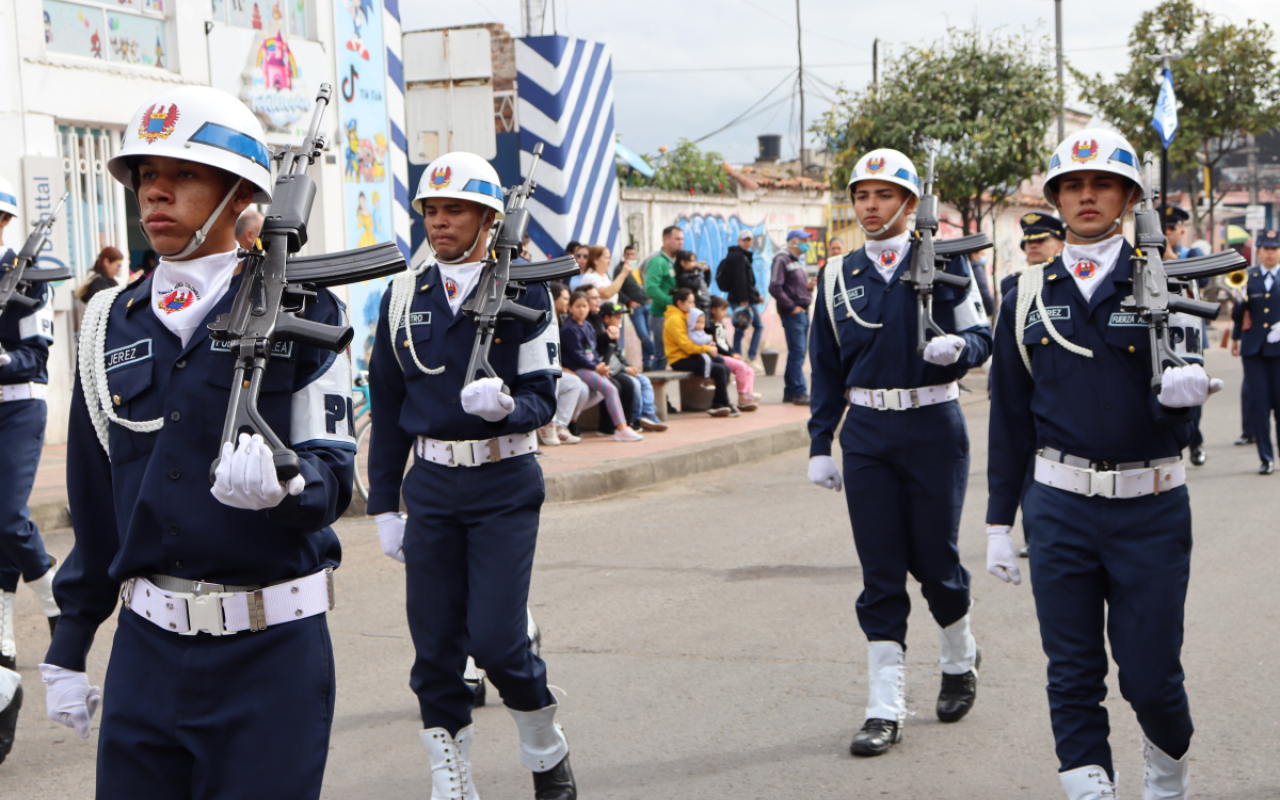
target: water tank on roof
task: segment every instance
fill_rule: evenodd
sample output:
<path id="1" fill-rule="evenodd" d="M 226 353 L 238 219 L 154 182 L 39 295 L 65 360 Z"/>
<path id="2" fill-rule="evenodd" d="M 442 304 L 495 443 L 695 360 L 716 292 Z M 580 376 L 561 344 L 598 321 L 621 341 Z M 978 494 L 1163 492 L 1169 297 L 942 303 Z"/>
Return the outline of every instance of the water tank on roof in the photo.
<path id="1" fill-rule="evenodd" d="M 767 134 L 758 136 L 759 151 L 757 162 L 770 163 L 776 162 L 780 159 L 781 153 L 781 144 L 782 136 L 775 134 Z"/>

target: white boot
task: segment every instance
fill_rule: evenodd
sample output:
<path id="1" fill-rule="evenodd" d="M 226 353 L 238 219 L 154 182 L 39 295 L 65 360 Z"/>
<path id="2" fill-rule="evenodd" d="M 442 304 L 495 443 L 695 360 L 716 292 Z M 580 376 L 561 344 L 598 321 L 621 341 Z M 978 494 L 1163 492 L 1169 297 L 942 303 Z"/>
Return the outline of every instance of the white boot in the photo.
<path id="1" fill-rule="evenodd" d="M 4 762 L 11 750 L 14 742 L 18 717 L 23 701 L 23 694 L 18 673 L 0 666 L 0 763 Z"/>
<path id="2" fill-rule="evenodd" d="M 473 725 L 461 729 L 456 737 L 451 737 L 444 728 L 423 729 L 420 733 L 420 737 L 429 754 L 432 772 L 432 787 L 431 800 L 480 800 L 471 780 L 470 759 Z"/>
<path id="3" fill-rule="evenodd" d="M 1188 796 L 1189 782 L 1189 753 L 1185 753 L 1181 759 L 1174 759 L 1152 743 L 1143 736 L 1145 767 L 1143 789 L 1143 800 L 1183 800 Z"/>
<path id="4" fill-rule="evenodd" d="M 1059 773 L 1060 780 L 1069 800 L 1117 800 L 1118 775 L 1115 783 L 1108 779 L 1106 771 L 1101 766 L 1091 765 Z"/>
<path id="5" fill-rule="evenodd" d="M 57 570 L 57 565 L 55 561 L 48 571 L 42 576 L 25 584 L 36 594 L 41 610 L 47 618 L 51 618 L 59 616 L 61 612 L 54 598 L 52 586 L 53 580 Z"/>
<path id="6" fill-rule="evenodd" d="M 553 704 L 540 710 L 529 712 L 507 709 L 517 724 L 520 744 L 520 762 L 527 769 L 535 773 L 542 773 L 550 771 L 568 755 L 567 741 L 560 726 L 554 722 L 557 706 Z"/>
<path id="7" fill-rule="evenodd" d="M 939 627 L 940 664 L 942 673 L 950 675 L 962 675 L 972 671 L 976 672 L 977 644 L 970 630 L 970 614 L 966 615 L 946 628 Z"/>
<path id="8" fill-rule="evenodd" d="M 905 654 L 901 644 L 891 641 L 868 643 L 868 670 L 869 698 L 865 719 L 883 719 L 895 722 L 901 727 L 905 720 Z"/>
<path id="9" fill-rule="evenodd" d="M 0 590 L 0 666 L 8 666 L 12 669 L 16 655 L 16 643 L 14 637 L 14 606 L 15 594 Z"/>

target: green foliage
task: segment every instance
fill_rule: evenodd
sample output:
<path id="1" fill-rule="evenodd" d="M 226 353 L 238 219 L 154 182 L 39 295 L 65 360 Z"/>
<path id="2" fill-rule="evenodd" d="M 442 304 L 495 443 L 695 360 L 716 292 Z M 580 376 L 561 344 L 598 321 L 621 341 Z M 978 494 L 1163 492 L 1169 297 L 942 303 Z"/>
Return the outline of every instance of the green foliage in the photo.
<path id="1" fill-rule="evenodd" d="M 855 93 L 839 90 L 838 102 L 812 130 L 826 136 L 839 165 L 831 176 L 833 192 L 842 197 L 854 163 L 863 152 L 884 147 L 898 149 L 913 158 L 924 179 L 926 139 L 940 140 L 935 187 L 940 199 L 958 209 L 964 229 L 971 232 L 985 214 L 1006 200 L 1022 181 L 1042 169 L 1050 154 L 1045 139 L 1059 107 L 1054 64 L 1048 39 L 1027 34 L 1016 36 L 950 29 L 945 39 L 923 48 L 911 47 L 888 63 L 882 86 Z"/>
<path id="2" fill-rule="evenodd" d="M 1129 37 L 1130 64 L 1128 70 L 1107 81 L 1100 73 L 1090 76 L 1072 67 L 1072 74 L 1081 87 L 1081 96 L 1132 142 L 1139 151 L 1162 149 L 1159 136 L 1150 123 L 1160 86 L 1160 65 L 1147 58 L 1166 50 L 1181 51 L 1183 55 L 1170 63 L 1179 107 L 1179 129 L 1168 153 L 1172 173 L 1185 175 L 1194 187 L 1201 166 L 1217 167 L 1225 157 L 1245 146 L 1245 134 L 1259 134 L 1280 125 L 1280 73 L 1277 69 L 1270 26 L 1251 20 L 1240 26 L 1201 9 L 1194 0 L 1167 0 L 1143 14 Z M 1218 201 L 1211 196 L 1210 207 Z"/>
<path id="3" fill-rule="evenodd" d="M 712 151 L 704 152 L 687 139 L 681 138 L 675 148 L 668 150 L 665 154 L 645 155 L 645 161 L 655 168 L 656 174 L 652 179 L 646 178 L 639 173 L 631 171 L 624 163 L 618 160 L 616 167 L 619 180 L 625 185 L 712 194 L 724 194 L 732 191 L 732 182 L 722 168 L 723 157 L 720 153 Z"/>

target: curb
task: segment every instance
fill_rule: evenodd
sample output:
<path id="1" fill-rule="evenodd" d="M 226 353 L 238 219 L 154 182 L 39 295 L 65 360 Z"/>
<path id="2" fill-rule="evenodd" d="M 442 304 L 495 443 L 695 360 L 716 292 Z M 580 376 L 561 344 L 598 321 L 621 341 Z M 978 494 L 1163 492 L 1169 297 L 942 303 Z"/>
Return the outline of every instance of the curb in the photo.
<path id="1" fill-rule="evenodd" d="M 71 527 L 71 519 L 67 499 L 63 498 L 57 500 L 44 502 L 30 507 L 30 519 L 41 530 L 49 530 Z"/>

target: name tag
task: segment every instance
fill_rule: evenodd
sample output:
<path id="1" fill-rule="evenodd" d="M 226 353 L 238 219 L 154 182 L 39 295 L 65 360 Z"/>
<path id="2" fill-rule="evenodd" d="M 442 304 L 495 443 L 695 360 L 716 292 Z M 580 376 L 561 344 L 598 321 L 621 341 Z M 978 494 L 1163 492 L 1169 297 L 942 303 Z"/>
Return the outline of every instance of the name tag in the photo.
<path id="1" fill-rule="evenodd" d="M 837 302 L 852 301 L 863 297 L 865 293 L 865 286 L 858 286 L 847 290 L 842 297 L 837 297 Z"/>
<path id="2" fill-rule="evenodd" d="M 1112 314 L 1109 321 L 1109 325 L 1113 327 L 1147 327 L 1146 323 L 1136 313 L 1125 313 L 1120 312 Z"/>
<path id="3" fill-rule="evenodd" d="M 288 359 L 292 357 L 292 352 L 293 342 L 280 341 L 275 343 L 272 353 L 273 357 L 276 357 Z M 215 340 L 211 340 L 210 351 L 221 354 L 229 354 L 231 351 L 231 343 L 227 341 Z"/>
<path id="4" fill-rule="evenodd" d="M 129 345 L 106 352 L 104 356 L 106 372 L 109 372 L 120 367 L 139 362 L 152 358 L 152 339 L 144 339 Z"/>
<path id="5" fill-rule="evenodd" d="M 1048 306 L 1045 310 L 1047 311 L 1050 319 L 1055 321 L 1070 319 L 1070 306 Z M 1028 327 L 1042 322 L 1041 312 L 1037 309 L 1032 309 L 1027 316 L 1026 324 Z"/>
<path id="6" fill-rule="evenodd" d="M 432 320 L 432 311 L 424 311 L 422 312 L 412 312 L 408 315 L 410 326 L 427 325 L 431 324 Z M 403 329 L 403 324 L 399 327 Z"/>

